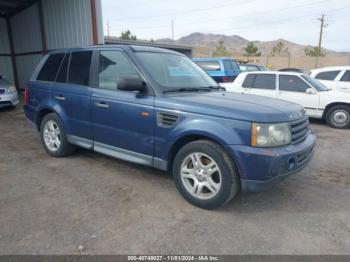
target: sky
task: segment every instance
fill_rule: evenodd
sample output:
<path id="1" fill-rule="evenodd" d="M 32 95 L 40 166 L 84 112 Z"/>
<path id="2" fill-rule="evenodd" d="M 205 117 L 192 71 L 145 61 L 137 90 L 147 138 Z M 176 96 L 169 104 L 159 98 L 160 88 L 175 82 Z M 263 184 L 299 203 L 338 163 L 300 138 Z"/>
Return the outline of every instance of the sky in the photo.
<path id="1" fill-rule="evenodd" d="M 102 9 L 105 35 L 107 35 L 107 23 L 109 23 L 109 35 L 114 36 L 120 36 L 121 31 L 128 29 L 140 39 L 151 40 L 149 39 L 172 38 L 172 20 L 174 25 L 174 40 L 194 32 L 234 35 L 238 35 L 252 41 L 257 40 L 263 41 L 276 40 L 281 38 L 304 45 L 318 45 L 320 26 L 319 18 L 324 14 L 326 27 L 324 28 L 323 47 L 329 49 L 339 51 L 350 51 L 350 0 L 344 0 L 222 0 L 106 0 L 102 0 Z"/>

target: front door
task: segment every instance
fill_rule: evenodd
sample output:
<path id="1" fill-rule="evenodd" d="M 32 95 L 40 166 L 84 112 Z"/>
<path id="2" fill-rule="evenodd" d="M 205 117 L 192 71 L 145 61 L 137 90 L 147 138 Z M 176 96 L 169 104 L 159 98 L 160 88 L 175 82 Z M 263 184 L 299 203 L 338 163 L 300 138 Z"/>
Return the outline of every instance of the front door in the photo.
<path id="1" fill-rule="evenodd" d="M 279 85 L 278 98 L 285 100 L 302 105 L 305 109 L 307 116 L 318 117 L 323 113 L 319 109 L 319 95 L 317 92 L 310 94 L 305 91 L 311 87 L 298 76 L 294 75 L 279 75 Z"/>
<path id="2" fill-rule="evenodd" d="M 350 92 L 350 70 L 348 70 L 344 72 L 341 77 L 338 83 L 338 90 L 341 91 Z"/>
<path id="3" fill-rule="evenodd" d="M 154 95 L 141 94 L 133 91 L 124 91 L 118 90 L 117 84 L 119 79 L 123 77 L 141 77 L 134 65 L 126 54 L 121 50 L 100 50 L 98 56 L 99 62 L 97 86 L 92 90 L 91 108 L 94 142 L 94 149 L 99 152 L 126 160 L 149 165 L 153 165 L 153 135 L 155 122 L 154 111 Z"/>

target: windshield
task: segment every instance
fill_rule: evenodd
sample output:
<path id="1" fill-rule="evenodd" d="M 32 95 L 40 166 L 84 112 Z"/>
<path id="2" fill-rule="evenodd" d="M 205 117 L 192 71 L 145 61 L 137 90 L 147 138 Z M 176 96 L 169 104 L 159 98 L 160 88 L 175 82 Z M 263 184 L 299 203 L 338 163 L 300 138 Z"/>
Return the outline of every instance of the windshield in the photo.
<path id="1" fill-rule="evenodd" d="M 140 58 L 142 64 L 146 67 L 147 71 L 160 87 L 162 92 L 177 91 L 175 90 L 184 91 L 202 91 L 200 90 L 206 91 L 212 87 L 218 87 L 218 84 L 197 65 L 188 58 L 187 57 L 175 54 L 148 52 L 136 52 L 136 56 Z"/>
<path id="2" fill-rule="evenodd" d="M 301 77 L 305 80 L 315 88 L 318 90 L 316 91 L 328 91 L 329 89 L 320 82 L 318 80 L 314 79 L 311 77 L 307 75 L 302 75 Z"/>

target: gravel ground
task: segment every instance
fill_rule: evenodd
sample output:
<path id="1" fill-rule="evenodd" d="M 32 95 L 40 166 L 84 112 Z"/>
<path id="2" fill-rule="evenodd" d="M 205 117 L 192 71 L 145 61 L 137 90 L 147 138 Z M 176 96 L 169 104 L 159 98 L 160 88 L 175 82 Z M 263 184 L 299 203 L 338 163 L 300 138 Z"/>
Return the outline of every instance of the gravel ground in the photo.
<path id="1" fill-rule="evenodd" d="M 41 147 L 38 134 L 23 115 L 22 109 L 14 110 L 0 110 L 0 254 L 180 254 L 350 254 L 350 130 L 331 129 L 319 121 L 313 121 L 311 127 L 318 137 L 316 154 L 312 162 L 304 171 L 291 177 L 267 192 L 239 196 L 228 205 L 216 211 L 201 210 L 187 203 L 177 192 L 171 178 L 162 172 L 110 158 L 90 151 L 79 150 L 71 157 L 60 159 L 50 158 Z"/>

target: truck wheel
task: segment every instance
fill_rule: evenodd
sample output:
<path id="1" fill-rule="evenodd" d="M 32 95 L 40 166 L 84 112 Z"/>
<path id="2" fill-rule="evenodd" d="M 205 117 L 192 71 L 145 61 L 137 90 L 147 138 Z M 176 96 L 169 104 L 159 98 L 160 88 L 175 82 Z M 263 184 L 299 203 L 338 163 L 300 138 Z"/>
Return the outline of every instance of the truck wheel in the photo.
<path id="1" fill-rule="evenodd" d="M 325 118 L 328 125 L 332 127 L 342 129 L 349 128 L 350 126 L 350 107 L 345 105 L 337 105 L 339 106 L 334 106 L 329 109 L 326 114 Z"/>
<path id="2" fill-rule="evenodd" d="M 48 154 L 54 157 L 64 157 L 69 155 L 73 153 L 76 147 L 68 143 L 66 135 L 64 131 L 62 122 L 56 114 L 50 113 L 43 118 L 41 125 L 40 131 L 41 141 L 45 149 Z"/>
<path id="3" fill-rule="evenodd" d="M 201 208 L 208 209 L 213 209 L 222 206 L 230 201 L 238 193 L 239 187 L 239 175 L 233 162 L 226 152 L 218 145 L 210 141 L 204 140 L 199 140 L 187 144 L 180 149 L 175 158 L 173 165 L 173 175 L 176 187 L 185 199 L 192 204 Z"/>

